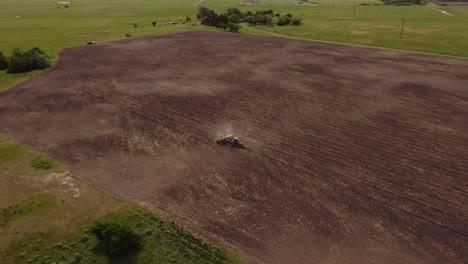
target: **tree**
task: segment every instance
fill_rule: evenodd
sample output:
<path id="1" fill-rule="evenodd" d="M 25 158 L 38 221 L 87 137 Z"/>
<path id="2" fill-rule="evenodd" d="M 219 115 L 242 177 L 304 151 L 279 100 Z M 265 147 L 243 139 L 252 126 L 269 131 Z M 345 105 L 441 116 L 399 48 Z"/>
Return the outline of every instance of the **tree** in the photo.
<path id="1" fill-rule="evenodd" d="M 216 24 L 222 23 L 225 24 L 229 23 L 229 19 L 227 15 L 226 14 L 222 14 L 218 16 L 217 15 L 215 22 L 216 20 Z"/>
<path id="2" fill-rule="evenodd" d="M 302 23 L 302 19 L 298 18 L 294 18 L 291 20 L 291 24 L 294 25 L 300 25 Z"/>
<path id="3" fill-rule="evenodd" d="M 34 59 L 34 68 L 37 69 L 44 69 L 50 66 L 51 64 L 49 59 L 46 55 L 42 54 L 38 54 Z"/>
<path id="4" fill-rule="evenodd" d="M 279 18 L 277 24 L 279 26 L 283 26 L 289 24 L 290 24 L 291 20 L 290 18 L 286 16 L 283 16 Z"/>
<path id="5" fill-rule="evenodd" d="M 250 25 L 254 25 L 256 22 L 255 18 L 252 16 L 248 16 L 246 17 L 245 18 L 245 22 L 249 23 Z"/>
<path id="6" fill-rule="evenodd" d="M 0 70 L 4 70 L 8 68 L 8 63 L 7 58 L 2 54 L 4 53 L 0 52 Z"/>
<path id="7" fill-rule="evenodd" d="M 254 16 L 254 13 L 252 11 L 248 11 L 244 13 L 243 14 L 244 19 L 245 18 L 249 16 Z"/>
<path id="8" fill-rule="evenodd" d="M 229 8 L 226 13 L 229 17 L 230 16 L 234 14 L 239 15 L 237 16 L 242 17 L 242 13 L 239 9 L 235 8 Z"/>
<path id="9" fill-rule="evenodd" d="M 229 20 L 230 23 L 234 23 L 236 24 L 240 23 L 240 19 L 239 15 L 235 14 L 231 14 L 233 15 L 230 15 L 228 20 Z"/>
<path id="10" fill-rule="evenodd" d="M 97 248 L 107 254 L 111 256 L 119 256 L 127 254 L 140 248 L 142 244 L 141 237 L 137 234 L 132 231 L 128 226 L 121 225 L 117 223 L 106 223 L 96 222 L 90 229 L 90 233 L 96 236 L 98 241 Z"/>
<path id="11" fill-rule="evenodd" d="M 154 20 L 152 23 L 153 26 L 156 26 L 157 24 L 156 20 L 155 22 Z"/>
<path id="12" fill-rule="evenodd" d="M 192 21 L 191 20 L 191 18 L 187 16 L 186 18 L 186 22 Z"/>
<path id="13" fill-rule="evenodd" d="M 265 24 L 266 22 L 266 16 L 265 16 L 260 13 L 259 13 L 255 15 L 255 19 L 257 24 Z"/>
<path id="14" fill-rule="evenodd" d="M 206 7 L 202 6 L 199 9 L 199 11 L 197 15 L 197 18 L 200 19 L 207 17 L 211 14 L 210 13 L 211 10 Z"/>
<path id="15" fill-rule="evenodd" d="M 7 73 L 19 73 L 26 72 L 38 69 L 43 69 L 49 67 L 50 63 L 49 59 L 45 53 L 37 47 L 29 50 L 23 53 L 20 49 L 15 48 L 12 52 L 12 56 L 8 60 L 8 64 Z"/>
<path id="16" fill-rule="evenodd" d="M 226 24 L 222 22 L 219 23 L 215 26 L 222 29 L 227 29 L 227 24 Z"/>
<path id="17" fill-rule="evenodd" d="M 238 31 L 241 27 L 240 25 L 232 23 L 228 23 L 227 25 L 227 29 L 231 32 L 238 32 Z"/>

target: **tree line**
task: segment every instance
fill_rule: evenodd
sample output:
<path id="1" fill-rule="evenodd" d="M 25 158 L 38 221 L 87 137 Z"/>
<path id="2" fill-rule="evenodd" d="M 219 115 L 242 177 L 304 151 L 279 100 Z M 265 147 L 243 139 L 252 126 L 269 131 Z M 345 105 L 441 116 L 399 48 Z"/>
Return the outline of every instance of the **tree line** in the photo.
<path id="1" fill-rule="evenodd" d="M 4 56 L 2 52 L 0 52 L 0 70 L 7 70 L 8 73 L 21 73 L 39 69 L 44 69 L 51 66 L 49 57 L 42 50 L 36 47 L 24 52 L 17 48 L 12 51 L 12 56 L 8 57 Z"/>
<path id="2" fill-rule="evenodd" d="M 199 8 L 197 17 L 203 25 L 214 26 L 219 28 L 226 29 L 232 32 L 237 32 L 241 27 L 238 23 L 245 22 L 251 25 L 262 25 L 271 26 L 275 25 L 282 26 L 290 24 L 295 25 L 299 25 L 302 23 L 302 19 L 298 18 L 293 18 L 291 14 L 282 15 L 271 10 L 256 11 L 254 14 L 252 11 L 242 12 L 236 8 L 229 8 L 225 13 L 217 15 L 215 11 L 203 6 Z"/>

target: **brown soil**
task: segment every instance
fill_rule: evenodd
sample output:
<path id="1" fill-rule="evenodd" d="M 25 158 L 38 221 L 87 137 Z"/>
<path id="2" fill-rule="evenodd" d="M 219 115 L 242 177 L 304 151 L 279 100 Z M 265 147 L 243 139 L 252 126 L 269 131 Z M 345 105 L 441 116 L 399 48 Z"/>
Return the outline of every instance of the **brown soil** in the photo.
<path id="1" fill-rule="evenodd" d="M 232 246 L 255 262 L 278 263 L 467 263 L 468 256 L 468 61 L 390 51 L 237 34 L 194 31 L 131 39 L 64 50 L 53 69 L 0 95 L 1 132 L 13 135 L 20 141 L 48 153 L 69 166 L 72 172 L 123 198 L 136 201 L 148 208 L 167 215 L 188 228 L 218 242 Z M 229 132 L 240 137 L 248 148 L 243 150 L 214 146 L 214 138 Z"/>

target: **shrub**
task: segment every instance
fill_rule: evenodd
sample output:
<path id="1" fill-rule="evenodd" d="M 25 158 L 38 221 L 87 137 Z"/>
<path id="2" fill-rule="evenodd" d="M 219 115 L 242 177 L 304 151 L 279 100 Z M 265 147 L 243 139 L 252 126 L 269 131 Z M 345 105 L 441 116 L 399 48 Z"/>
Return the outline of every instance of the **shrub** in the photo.
<path id="1" fill-rule="evenodd" d="M 152 23 L 153 26 L 156 26 L 157 24 L 156 20 L 155 22 L 154 20 Z"/>
<path id="2" fill-rule="evenodd" d="M 8 68 L 8 63 L 7 58 L 2 54 L 4 53 L 0 52 L 0 70 L 4 70 Z"/>
<path id="3" fill-rule="evenodd" d="M 41 157 L 37 157 L 37 158 L 33 160 L 31 166 L 36 170 L 47 170 L 52 168 L 53 166 L 52 161 L 46 159 Z"/>
<path id="4" fill-rule="evenodd" d="M 46 68 L 50 66 L 50 62 L 48 57 L 47 56 L 43 54 L 38 54 L 40 55 L 35 56 L 34 60 L 34 64 L 36 68 L 41 69 Z"/>
<path id="5" fill-rule="evenodd" d="M 228 20 L 229 20 L 230 23 L 234 23 L 236 24 L 240 23 L 240 16 L 236 14 L 231 14 L 233 15 L 230 15 Z"/>
<path id="6" fill-rule="evenodd" d="M 283 16 L 279 18 L 277 24 L 279 26 L 283 26 L 289 24 L 290 24 L 291 20 L 290 18 L 286 16 Z"/>
<path id="7" fill-rule="evenodd" d="M 202 6 L 199 9 L 199 11 L 197 15 L 196 15 L 198 19 L 203 19 L 201 18 L 209 17 L 211 12 L 210 12 L 211 10 L 206 7 Z"/>
<path id="8" fill-rule="evenodd" d="M 187 16 L 186 18 L 186 22 L 192 21 L 191 20 L 191 18 Z"/>
<path id="9" fill-rule="evenodd" d="M 290 18 L 292 18 L 292 16 L 289 12 L 286 16 Z"/>
<path id="10" fill-rule="evenodd" d="M 97 237 L 98 242 L 97 249 L 102 251 L 110 256 L 119 256 L 127 254 L 140 248 L 142 244 L 141 237 L 137 234 L 132 231 L 128 226 L 124 226 L 116 223 L 105 223 L 97 222 L 91 227 L 90 232 Z"/>
<path id="11" fill-rule="evenodd" d="M 255 18 L 256 25 L 257 24 L 265 24 L 267 19 L 265 15 L 258 13 L 260 14 L 256 14 L 254 18 Z"/>
<path id="12" fill-rule="evenodd" d="M 125 37 L 131 37 L 133 36 L 129 33 L 127 33 L 126 32 Z"/>
<path id="13" fill-rule="evenodd" d="M 302 19 L 298 18 L 294 18 L 291 20 L 291 24 L 294 25 L 300 25 L 302 23 Z"/>
<path id="14" fill-rule="evenodd" d="M 227 29 L 231 32 L 238 32 L 238 31 L 241 27 L 240 25 L 232 23 L 228 23 L 227 25 Z"/>
<path id="15" fill-rule="evenodd" d="M 227 13 L 228 16 L 230 16 L 234 14 L 239 15 L 237 16 L 242 17 L 242 13 L 239 9 L 235 8 L 229 8 L 226 13 Z"/>
<path id="16" fill-rule="evenodd" d="M 248 16 L 245 18 L 245 22 L 249 23 L 250 25 L 254 25 L 256 22 L 255 18 L 252 16 Z"/>
<path id="17" fill-rule="evenodd" d="M 252 11 L 248 11 L 242 14 L 244 15 L 241 15 L 245 18 L 249 16 L 253 16 L 254 15 Z"/>
<path id="18" fill-rule="evenodd" d="M 12 55 L 8 60 L 8 64 L 7 73 L 19 73 L 26 72 L 38 69 L 42 69 L 46 68 L 50 66 L 50 62 L 48 57 L 43 51 L 36 47 L 23 53 L 17 48 L 13 50 Z"/>
<path id="19" fill-rule="evenodd" d="M 227 24 L 221 22 L 217 24 L 216 27 L 223 29 L 226 29 L 227 28 Z"/>

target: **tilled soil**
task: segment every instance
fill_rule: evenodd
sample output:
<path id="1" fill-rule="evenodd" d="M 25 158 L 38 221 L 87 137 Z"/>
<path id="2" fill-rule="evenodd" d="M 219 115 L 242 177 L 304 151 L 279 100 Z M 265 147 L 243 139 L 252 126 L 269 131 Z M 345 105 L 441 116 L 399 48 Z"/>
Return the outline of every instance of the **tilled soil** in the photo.
<path id="1" fill-rule="evenodd" d="M 73 174 L 91 181 L 107 191 L 175 219 L 178 223 L 215 241 L 230 246 L 253 262 L 278 263 L 468 263 L 468 61 L 400 52 L 238 34 L 189 31 L 112 42 L 66 49 L 53 69 L 0 95 L 0 132 L 12 135 L 18 140 L 51 155 L 69 166 Z M 239 136 L 248 148 L 243 150 L 214 146 L 215 138 L 228 133 Z"/>

